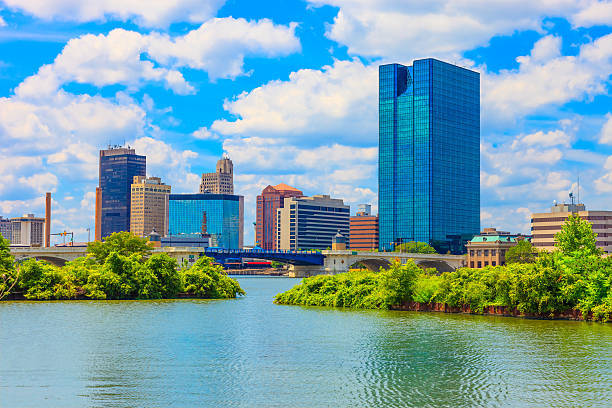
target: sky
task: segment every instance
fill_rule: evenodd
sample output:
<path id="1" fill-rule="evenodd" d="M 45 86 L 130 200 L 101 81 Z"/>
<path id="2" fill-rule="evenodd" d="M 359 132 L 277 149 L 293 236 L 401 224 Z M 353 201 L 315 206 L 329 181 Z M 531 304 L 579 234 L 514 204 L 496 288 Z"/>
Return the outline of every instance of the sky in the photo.
<path id="1" fill-rule="evenodd" d="M 377 210 L 378 100 L 378 65 L 394 62 L 410 65 L 414 59 L 433 57 L 481 72 L 481 226 L 527 233 L 531 213 L 546 211 L 554 201 L 567 201 L 569 192 L 578 193 L 588 209 L 612 211 L 612 1 L 580 0 L 431 0 L 264 0 L 147 0 L 0 0 L 0 215 L 11 217 L 29 213 L 44 215 L 44 192 L 53 192 L 52 232 L 74 231 L 76 241 L 87 240 L 87 228 L 94 228 L 95 188 L 98 182 L 98 150 L 110 144 L 128 144 L 147 157 L 147 173 L 171 185 L 174 193 L 197 193 L 202 172 L 213 171 L 217 159 L 227 152 L 234 163 L 235 192 L 245 196 L 245 244 L 253 243 L 256 195 L 269 184 L 287 183 L 309 194 L 328 194 L 345 200 L 355 210 L 358 203 L 371 203 Z"/>

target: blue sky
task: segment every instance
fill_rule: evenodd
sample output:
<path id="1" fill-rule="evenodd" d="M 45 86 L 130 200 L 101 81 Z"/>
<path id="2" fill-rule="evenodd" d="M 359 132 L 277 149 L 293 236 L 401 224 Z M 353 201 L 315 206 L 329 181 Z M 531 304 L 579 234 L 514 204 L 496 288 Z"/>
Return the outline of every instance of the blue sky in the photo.
<path id="1" fill-rule="evenodd" d="M 554 200 L 565 201 L 580 175 L 581 198 L 590 209 L 612 209 L 612 2 L 590 0 L 502 1 L 466 0 L 404 1 L 378 0 L 310 0 L 306 1 L 186 0 L 180 2 L 127 0 L 84 2 L 80 0 L 0 0 L 0 215 L 43 214 L 43 192 L 53 191 L 53 231 L 74 231 L 77 240 L 87 239 L 86 227 L 93 227 L 94 190 L 97 184 L 97 150 L 107 144 L 128 143 L 147 156 L 148 174 L 161 177 L 178 193 L 197 192 L 201 173 L 210 170 L 224 151 L 234 160 L 236 192 L 245 196 L 245 243 L 252 243 L 256 196 L 266 185 L 285 182 L 310 194 L 327 193 L 351 203 L 377 203 L 377 66 L 386 62 L 410 63 L 415 59 L 434 56 L 481 72 L 481 161 L 482 225 L 527 233 L 531 213 L 545 210 Z"/>

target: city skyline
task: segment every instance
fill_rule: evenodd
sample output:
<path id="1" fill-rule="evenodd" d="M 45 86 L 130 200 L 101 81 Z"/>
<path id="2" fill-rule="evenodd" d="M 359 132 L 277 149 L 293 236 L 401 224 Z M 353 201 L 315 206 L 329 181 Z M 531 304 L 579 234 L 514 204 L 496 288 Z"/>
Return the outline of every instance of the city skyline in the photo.
<path id="1" fill-rule="evenodd" d="M 120 5 L 87 14 L 75 1 L 75 12 L 60 18 L 61 8 L 50 3 L 44 12 L 23 2 L 19 7 L 0 0 L 0 177 L 0 215 L 11 218 L 28 213 L 44 214 L 44 191 L 53 192 L 52 231 L 75 231 L 75 241 L 86 241 L 88 226 L 93 232 L 98 150 L 109 144 L 129 144 L 147 158 L 147 175 L 161 177 L 178 193 L 197 193 L 201 174 L 210 171 L 225 151 L 235 163 L 235 194 L 245 195 L 245 226 L 255 221 L 255 197 L 268 185 L 286 183 L 304 191 L 304 195 L 327 194 L 344 199 L 354 210 L 359 203 L 372 203 L 377 214 L 377 65 L 395 62 L 407 65 L 418 58 L 435 57 L 482 73 L 481 225 L 528 233 L 530 213 L 545 211 L 554 200 L 563 201 L 581 176 L 581 198 L 589 208 L 606 209 L 612 190 L 612 124 L 610 82 L 612 67 L 612 29 L 604 12 L 595 12 L 589 3 L 529 7 L 490 5 L 488 14 L 475 8 L 459 8 L 456 2 L 446 1 L 428 11 L 432 17 L 447 21 L 444 32 L 437 31 L 439 24 L 407 30 L 390 22 L 423 18 L 421 10 L 372 4 L 314 0 L 310 2 L 267 2 L 257 7 L 244 1 L 200 3 L 206 6 L 168 5 L 147 13 Z M 253 243 L 253 229 L 246 227 L 245 243 Z M 471 18 L 484 23 L 473 27 L 460 22 Z M 380 24 L 383 13 L 391 24 Z"/>

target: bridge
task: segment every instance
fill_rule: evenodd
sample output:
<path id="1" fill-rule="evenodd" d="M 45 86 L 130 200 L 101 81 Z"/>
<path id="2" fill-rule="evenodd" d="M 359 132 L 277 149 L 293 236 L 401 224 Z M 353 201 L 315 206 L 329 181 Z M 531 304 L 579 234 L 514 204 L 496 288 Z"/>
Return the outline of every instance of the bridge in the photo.
<path id="1" fill-rule="evenodd" d="M 250 249 L 252 250 L 185 247 L 164 247 L 154 249 L 152 253 L 159 253 L 163 252 L 176 259 L 181 266 L 184 262 L 188 265 L 195 263 L 202 255 L 214 258 L 217 262 L 224 263 L 229 259 L 254 258 L 280 262 L 292 265 L 290 276 L 301 277 L 319 274 L 334 274 L 346 272 L 354 265 L 360 264 L 372 271 L 376 271 L 383 267 L 389 266 L 393 261 L 398 260 L 404 263 L 411 259 L 419 266 L 423 268 L 436 268 L 440 273 L 454 270 L 465 265 L 465 257 L 460 255 L 428 254 L 421 254 L 390 252 L 375 252 L 343 250 L 339 251 L 328 250 L 319 252 L 315 251 L 293 251 Z M 53 264 L 62 266 L 67 262 L 86 255 L 86 247 L 12 247 L 10 250 L 16 261 L 32 258 L 48 261 Z"/>

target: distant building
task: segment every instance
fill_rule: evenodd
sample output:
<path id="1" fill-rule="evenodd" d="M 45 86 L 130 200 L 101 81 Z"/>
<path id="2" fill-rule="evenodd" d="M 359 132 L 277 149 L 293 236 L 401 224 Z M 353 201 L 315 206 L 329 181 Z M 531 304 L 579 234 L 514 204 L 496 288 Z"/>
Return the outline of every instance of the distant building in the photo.
<path id="1" fill-rule="evenodd" d="M 284 207 L 284 199 L 288 197 L 302 197 L 304 192 L 282 183 L 275 186 L 268 185 L 257 198 L 256 221 L 256 242 L 262 249 L 269 250 L 277 249 L 277 242 L 276 238 L 277 226 L 277 210 Z"/>
<path id="2" fill-rule="evenodd" d="M 130 231 L 131 185 L 135 176 L 146 177 L 146 156 L 135 155 L 135 149 L 121 147 L 111 147 L 105 150 L 99 150 L 99 190 L 97 190 L 97 204 L 96 225 L 99 229 L 96 233 L 96 239 L 102 239 L 115 232 Z"/>
<path id="3" fill-rule="evenodd" d="M 388 64 L 379 66 L 379 205 L 380 249 L 392 250 L 397 244 L 413 241 L 428 243 L 440 253 L 462 253 L 465 249 L 464 243 L 480 231 L 480 78 L 478 72 L 430 58 L 413 61 L 413 65 Z"/>
<path id="4" fill-rule="evenodd" d="M 347 248 L 347 240 L 339 231 L 332 239 L 332 244 L 331 249 L 334 250 L 340 251 L 348 249 Z"/>
<path id="5" fill-rule="evenodd" d="M 183 236 L 173 236 L 161 238 L 161 247 L 195 247 L 206 248 L 210 247 L 210 237 L 206 234 L 190 234 Z"/>
<path id="6" fill-rule="evenodd" d="M 379 246 L 378 223 L 378 216 L 371 215 L 371 205 L 367 204 L 359 204 L 356 216 L 350 217 L 350 235 L 349 239 L 350 243 L 350 249 L 360 251 L 378 250 Z"/>
<path id="7" fill-rule="evenodd" d="M 10 219 L 4 218 L 0 215 L 0 235 L 9 241 L 9 243 L 11 242 L 12 238 L 12 230 L 11 223 Z"/>
<path id="8" fill-rule="evenodd" d="M 566 220 L 571 214 L 575 214 L 579 216 L 584 220 L 589 221 L 592 225 L 593 232 L 597 233 L 597 246 L 608 253 L 612 253 L 612 211 L 588 211 L 584 204 L 555 204 L 551 207 L 551 211 L 546 213 L 533 213 L 531 219 L 531 232 L 533 237 L 532 242 L 534 246 L 539 250 L 551 251 L 555 249 L 555 234 L 560 232 Z"/>
<path id="9" fill-rule="evenodd" d="M 171 191 L 171 186 L 162 183 L 160 178 L 154 177 L 134 176 L 131 188 L 131 194 L 130 231 L 137 236 L 144 237 L 154 231 L 162 236 L 166 236 L 168 232 L 168 216 L 169 210 L 168 198 Z"/>
<path id="10" fill-rule="evenodd" d="M 190 236 L 194 238 L 210 234 L 210 246 L 231 249 L 239 249 L 243 247 L 244 216 L 244 196 L 225 194 L 169 194 L 169 227 L 168 236 L 172 238 Z"/>
<path id="11" fill-rule="evenodd" d="M 212 173 L 206 173 L 202 174 L 202 179 L 200 187 L 200 193 L 225 194 L 234 194 L 233 177 L 233 162 L 227 157 L 223 157 L 216 163 L 216 172 Z"/>
<path id="12" fill-rule="evenodd" d="M 345 237 L 349 236 L 350 207 L 344 204 L 341 199 L 334 199 L 327 195 L 317 195 L 310 197 L 290 197 L 285 199 L 283 208 L 277 209 L 277 249 L 288 250 L 326 249 L 331 248 L 333 237 L 339 232 Z"/>
<path id="13" fill-rule="evenodd" d="M 480 268 L 488 266 L 497 266 L 505 264 L 505 256 L 508 249 L 516 245 L 518 241 L 526 239 L 529 241 L 530 237 L 519 234 L 511 234 L 505 231 L 498 231 L 494 228 L 485 228 L 482 232 L 467 243 L 467 266 L 471 268 Z"/>
<path id="14" fill-rule="evenodd" d="M 40 247 L 43 245 L 44 233 L 44 228 L 45 218 L 36 217 L 32 214 L 28 214 L 21 217 L 11 218 L 11 228 L 12 232 L 11 245 L 35 247 Z"/>

